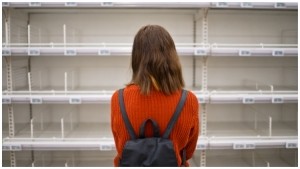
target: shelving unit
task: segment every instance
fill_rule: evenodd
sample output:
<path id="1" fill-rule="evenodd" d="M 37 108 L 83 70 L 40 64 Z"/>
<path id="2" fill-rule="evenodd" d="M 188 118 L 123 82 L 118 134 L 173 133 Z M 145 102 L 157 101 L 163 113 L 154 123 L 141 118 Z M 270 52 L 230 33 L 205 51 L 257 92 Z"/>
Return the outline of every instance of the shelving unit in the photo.
<path id="1" fill-rule="evenodd" d="M 111 3 L 57 2 L 53 3 L 43 2 L 3 2 L 2 35 L 2 145 L 3 155 L 2 166 L 112 166 L 115 153 L 115 146 L 110 127 L 110 99 L 114 91 L 123 87 L 130 80 L 131 74 L 129 65 L 133 39 L 135 34 L 141 26 L 148 24 L 159 24 L 166 28 L 174 39 L 182 66 L 186 89 L 190 90 L 197 96 L 200 106 L 201 129 L 194 157 L 190 160 L 191 166 L 298 166 L 298 115 L 297 111 L 298 99 L 298 79 L 297 3 L 277 3 L 265 2 L 239 3 L 235 2 L 189 3 L 129 3 L 115 2 Z"/>

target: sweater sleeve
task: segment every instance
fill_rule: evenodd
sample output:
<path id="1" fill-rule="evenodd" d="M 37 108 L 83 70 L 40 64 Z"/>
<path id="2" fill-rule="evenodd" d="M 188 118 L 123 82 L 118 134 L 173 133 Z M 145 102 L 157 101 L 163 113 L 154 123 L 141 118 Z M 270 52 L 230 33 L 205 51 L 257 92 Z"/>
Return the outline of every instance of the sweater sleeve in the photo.
<path id="1" fill-rule="evenodd" d="M 188 140 L 188 142 L 186 146 L 186 158 L 187 160 L 191 158 L 192 157 L 196 147 L 199 133 L 199 113 L 198 115 L 199 104 L 197 99 L 193 94 L 193 125 L 192 125 Z"/>
<path id="2" fill-rule="evenodd" d="M 118 164 L 119 155 L 121 151 L 119 142 L 122 141 L 118 138 L 120 138 L 117 131 L 119 130 L 115 127 L 117 126 L 116 123 L 117 123 L 116 120 L 116 116 L 119 110 L 118 101 L 118 91 L 117 91 L 112 95 L 111 102 L 111 128 L 115 143 L 116 149 L 118 153 L 117 152 L 117 156 L 114 161 L 114 166 L 117 166 Z"/>

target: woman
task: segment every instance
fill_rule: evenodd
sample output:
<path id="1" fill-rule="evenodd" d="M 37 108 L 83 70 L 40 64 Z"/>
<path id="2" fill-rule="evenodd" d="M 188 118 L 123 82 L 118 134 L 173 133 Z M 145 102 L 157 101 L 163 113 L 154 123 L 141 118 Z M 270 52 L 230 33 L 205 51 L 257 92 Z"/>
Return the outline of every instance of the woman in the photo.
<path id="1" fill-rule="evenodd" d="M 170 35 L 163 27 L 156 25 L 148 25 L 141 28 L 136 35 L 134 40 L 132 52 L 131 65 L 133 73 L 131 81 L 124 90 L 124 102 L 129 119 L 136 135 L 138 135 L 140 125 L 145 119 L 150 118 L 155 119 L 160 128 L 161 134 L 164 132 L 171 117 L 179 101 L 184 84 L 181 67 L 173 39 Z M 179 117 L 170 135 L 174 148 L 178 165 L 179 167 L 182 162 L 181 154 L 184 148 L 186 151 L 186 160 L 190 159 L 194 153 L 199 133 L 199 128 L 198 101 L 194 93 L 188 92 L 185 104 Z M 114 165 L 117 167 L 125 144 L 130 138 L 129 134 L 125 126 L 121 113 L 118 98 L 118 90 L 113 95 L 111 101 L 111 126 L 116 146 L 117 154 L 114 160 Z M 152 130 L 151 125 L 146 125 L 145 133 L 146 137 L 152 136 Z M 184 165 L 189 166 L 188 161 Z"/>

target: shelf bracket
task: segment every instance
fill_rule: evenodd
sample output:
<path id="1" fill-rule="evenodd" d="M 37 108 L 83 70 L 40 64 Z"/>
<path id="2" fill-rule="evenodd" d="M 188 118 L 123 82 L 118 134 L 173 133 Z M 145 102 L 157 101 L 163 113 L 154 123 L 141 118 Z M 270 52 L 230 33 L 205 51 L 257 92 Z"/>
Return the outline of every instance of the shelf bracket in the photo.
<path id="1" fill-rule="evenodd" d="M 64 120 L 65 119 L 61 118 L 61 134 L 62 140 L 64 137 Z"/>
<path id="2" fill-rule="evenodd" d="M 65 89 L 65 93 L 67 93 L 67 87 L 68 83 L 67 85 L 68 81 L 68 77 L 67 72 L 65 72 L 64 77 L 64 83 Z"/>
<path id="3" fill-rule="evenodd" d="M 269 137 L 273 136 L 272 135 L 272 118 L 273 117 L 269 116 Z"/>

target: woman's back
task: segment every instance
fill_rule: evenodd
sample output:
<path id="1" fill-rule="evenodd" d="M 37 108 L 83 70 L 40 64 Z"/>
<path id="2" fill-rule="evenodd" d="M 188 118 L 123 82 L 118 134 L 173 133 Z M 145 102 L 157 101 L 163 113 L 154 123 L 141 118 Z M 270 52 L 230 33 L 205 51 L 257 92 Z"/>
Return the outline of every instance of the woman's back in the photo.
<path id="1" fill-rule="evenodd" d="M 182 89 L 184 88 L 184 83 L 181 66 L 174 42 L 170 34 L 162 27 L 158 25 L 148 25 L 141 28 L 136 35 L 134 39 L 131 58 L 132 78 L 130 82 L 124 90 L 124 98 L 125 108 L 136 135 L 141 125 L 146 119 L 151 118 L 159 124 L 161 134 L 163 134 L 169 121 L 175 110 L 180 98 Z M 188 92 L 187 98 L 182 111 L 169 137 L 173 142 L 175 153 L 177 158 L 178 166 L 182 163 L 181 154 L 186 151 L 186 160 L 190 159 L 195 149 L 199 132 L 198 105 L 197 99 L 193 93 Z M 117 166 L 122 154 L 123 149 L 125 144 L 130 138 L 121 115 L 117 91 L 112 95 L 111 106 L 111 122 L 116 148 L 118 153 L 114 161 L 115 166 Z M 146 136 L 151 136 L 151 131 L 150 126 L 146 126 Z"/>
<path id="2" fill-rule="evenodd" d="M 145 119 L 150 118 L 155 120 L 160 128 L 160 135 L 163 134 L 171 117 L 173 114 L 181 96 L 181 90 L 179 90 L 170 95 L 167 95 L 162 92 L 152 89 L 148 95 L 141 94 L 139 86 L 135 85 L 128 85 L 124 91 L 124 101 L 126 110 L 130 121 L 134 129 L 136 135 L 138 136 L 139 129 L 141 124 Z M 187 152 L 187 159 L 191 158 L 197 142 L 199 129 L 198 108 L 198 103 L 197 99 L 193 93 L 189 92 L 188 93 L 186 101 L 182 111 L 170 135 L 170 138 L 173 142 L 178 164 L 179 166 L 181 163 L 180 151 L 185 148 Z M 125 144 L 130 138 L 120 111 L 120 109 L 117 92 L 115 92 L 112 97 L 111 107 L 112 113 L 111 115 L 112 129 L 114 136 L 118 154 L 114 162 L 115 166 L 118 166 L 118 162 L 121 157 L 122 151 Z M 152 136 L 152 129 L 150 125 L 146 125 L 146 137 Z"/>

